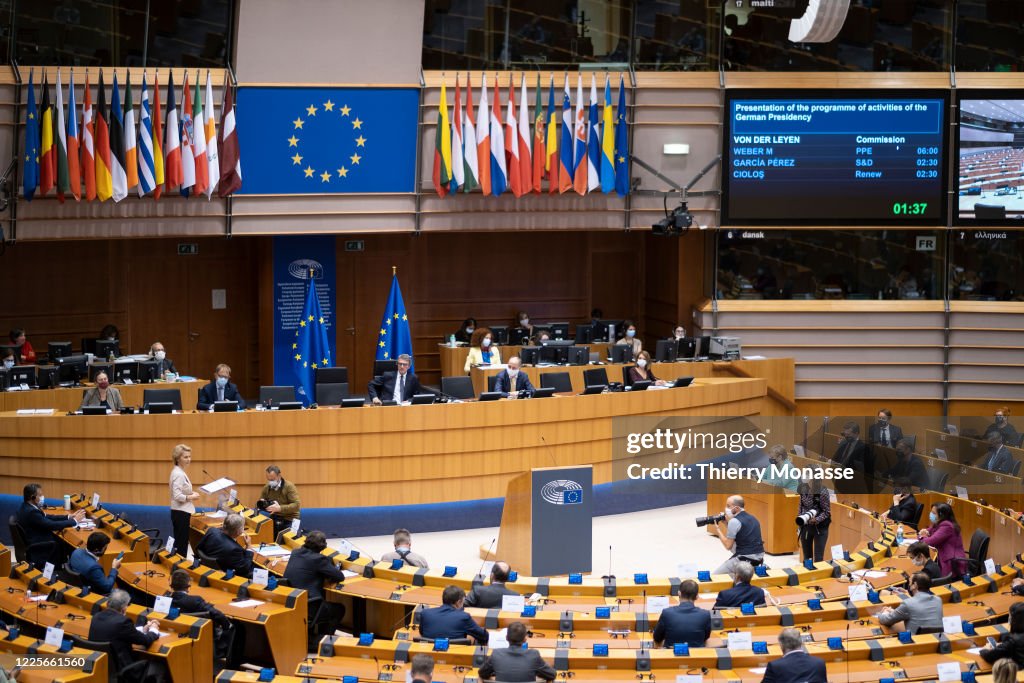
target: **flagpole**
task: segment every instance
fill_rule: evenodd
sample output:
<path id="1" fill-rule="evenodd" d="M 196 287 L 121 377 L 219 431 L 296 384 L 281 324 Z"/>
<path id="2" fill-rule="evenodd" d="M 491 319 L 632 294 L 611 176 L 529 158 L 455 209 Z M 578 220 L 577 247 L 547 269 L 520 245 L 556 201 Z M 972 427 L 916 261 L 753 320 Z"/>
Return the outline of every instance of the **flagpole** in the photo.
<path id="1" fill-rule="evenodd" d="M 397 273 L 397 267 L 393 265 L 392 267 L 393 271 L 393 275 L 394 277 Z"/>

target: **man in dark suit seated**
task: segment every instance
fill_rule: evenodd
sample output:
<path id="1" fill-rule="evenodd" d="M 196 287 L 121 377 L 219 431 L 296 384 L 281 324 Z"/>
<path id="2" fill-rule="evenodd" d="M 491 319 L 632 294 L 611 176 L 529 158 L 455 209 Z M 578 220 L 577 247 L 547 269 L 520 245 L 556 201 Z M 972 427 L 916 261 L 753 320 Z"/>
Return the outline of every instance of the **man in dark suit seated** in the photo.
<path id="1" fill-rule="evenodd" d="M 877 422 L 869 426 L 868 439 L 869 444 L 877 444 L 887 447 L 892 447 L 904 437 L 901 427 L 891 423 L 892 414 L 889 409 L 883 408 L 877 413 Z"/>
<path id="2" fill-rule="evenodd" d="M 41 484 L 29 483 L 23 488 L 23 502 L 15 515 L 17 523 L 21 529 L 27 545 L 33 545 L 37 543 L 52 543 L 50 553 L 35 552 L 26 559 L 40 570 L 47 561 L 59 565 L 62 556 L 59 541 L 53 533 L 62 529 L 76 526 L 85 516 L 85 511 L 81 509 L 69 515 L 47 515 L 42 510 L 46 503 Z"/>
<path id="3" fill-rule="evenodd" d="M 116 558 L 112 561 L 109 575 L 105 574 L 103 569 L 99 562 L 111 540 L 104 532 L 94 531 L 87 539 L 86 546 L 77 548 L 72 553 L 68 563 L 71 570 L 79 574 L 84 585 L 94 592 L 104 595 L 108 594 L 115 586 L 121 559 Z"/>
<path id="4" fill-rule="evenodd" d="M 112 662 L 111 667 L 114 672 L 119 672 L 136 662 L 132 646 L 137 645 L 147 648 L 160 637 L 158 620 L 149 620 L 141 631 L 137 630 L 133 621 L 126 616 L 126 610 L 131 601 L 128 593 L 119 589 L 114 589 L 107 600 L 106 608 L 92 616 L 87 639 L 96 642 L 105 642 L 110 644 Z M 147 662 L 146 674 L 138 680 L 159 679 L 166 669 L 155 662 Z"/>
<path id="5" fill-rule="evenodd" d="M 214 606 L 199 596 L 192 595 L 188 592 L 192 582 L 189 572 L 179 569 L 172 571 L 170 583 L 172 601 L 171 605 L 184 613 L 207 613 L 214 626 L 215 659 L 225 663 L 236 664 L 230 661 L 231 654 L 230 650 L 232 642 L 236 636 L 234 625 L 228 617 Z M 236 643 L 235 652 L 241 652 L 243 648 Z"/>
<path id="6" fill-rule="evenodd" d="M 826 665 L 824 661 L 808 654 L 804 648 L 800 631 L 794 628 L 786 628 L 779 634 L 778 641 L 783 653 L 782 657 L 769 662 L 761 683 L 828 683 Z"/>
<path id="7" fill-rule="evenodd" d="M 306 590 L 308 595 L 308 625 L 312 632 L 319 627 L 314 620 L 322 604 L 326 606 L 327 612 L 321 622 L 326 632 L 333 633 L 344 614 L 344 606 L 333 603 L 325 603 L 323 585 L 326 579 L 336 584 L 344 582 L 344 573 L 322 552 L 327 546 L 325 534 L 321 531 L 311 531 L 307 535 L 302 546 L 292 551 L 284 576 L 294 588 Z"/>
<path id="8" fill-rule="evenodd" d="M 496 375 L 494 390 L 506 397 L 515 398 L 519 396 L 530 396 L 535 390 L 527 374 L 521 371 L 521 360 L 517 355 L 508 359 L 507 368 Z"/>
<path id="9" fill-rule="evenodd" d="M 444 590 L 442 596 L 442 606 L 423 610 L 420 615 L 420 633 L 422 637 L 432 639 L 442 638 L 461 639 L 471 636 L 479 644 L 487 644 L 489 636 L 488 632 L 476 623 L 469 614 L 464 611 L 465 593 L 459 586 L 449 585 Z"/>
<path id="10" fill-rule="evenodd" d="M 691 647 L 703 647 L 711 631 L 710 611 L 697 607 L 694 603 L 699 593 L 698 583 L 691 579 L 686 579 L 679 584 L 679 605 L 665 609 L 661 613 L 653 633 L 653 639 L 656 645 L 671 648 L 677 643 L 686 643 Z"/>
<path id="11" fill-rule="evenodd" d="M 896 441 L 895 450 L 897 454 L 897 460 L 890 469 L 883 473 L 883 478 L 895 481 L 905 479 L 912 485 L 921 489 L 928 488 L 929 478 L 923 462 L 920 458 L 914 455 L 909 442 L 904 439 Z"/>
<path id="12" fill-rule="evenodd" d="M 1014 460 L 1009 450 L 1003 443 L 1004 439 L 1003 435 L 997 431 L 991 431 L 986 436 L 989 445 L 989 449 L 983 457 L 977 462 L 976 466 L 982 469 L 997 473 L 1009 474 L 1012 470 L 1014 465 Z"/>
<path id="13" fill-rule="evenodd" d="M 745 603 L 752 603 L 756 606 L 767 604 L 764 589 L 750 585 L 754 573 L 753 566 L 746 562 L 738 562 L 733 570 L 734 586 L 720 592 L 714 605 L 714 609 L 734 607 L 739 607 Z"/>
<path id="14" fill-rule="evenodd" d="M 217 401 L 237 401 L 239 410 L 245 409 L 246 404 L 235 384 L 230 382 L 231 368 L 227 365 L 222 363 L 217 366 L 215 370 L 213 381 L 203 387 L 200 391 L 197 406 L 197 410 L 201 411 L 210 410 Z"/>
<path id="15" fill-rule="evenodd" d="M 540 680 L 553 681 L 557 674 L 554 668 L 545 662 L 537 650 L 523 648 L 527 634 L 527 628 L 522 622 L 514 621 L 507 628 L 508 647 L 493 649 L 490 655 L 479 668 L 480 679 L 492 679 L 499 681 L 519 682 Z"/>
<path id="16" fill-rule="evenodd" d="M 842 437 L 833 458 L 840 468 L 853 468 L 856 474 L 853 479 L 837 481 L 837 489 L 843 492 L 866 492 L 870 493 L 874 491 L 874 455 L 869 445 L 859 439 L 860 427 L 856 421 L 848 421 L 843 426 L 841 433 Z"/>
<path id="17" fill-rule="evenodd" d="M 481 585 L 473 588 L 465 600 L 465 607 L 475 607 L 488 609 L 501 607 L 503 596 L 507 595 L 514 596 L 520 595 L 505 586 L 511 571 L 510 566 L 502 561 L 498 561 L 492 566 L 490 574 L 490 585 L 486 586 Z"/>
<path id="18" fill-rule="evenodd" d="M 885 514 L 891 520 L 898 523 L 907 523 L 912 522 L 915 517 L 918 503 L 912 491 L 909 479 L 903 478 L 896 480 L 895 485 L 893 499 L 893 504 Z"/>
<path id="19" fill-rule="evenodd" d="M 373 405 L 379 405 L 386 400 L 394 400 L 399 403 L 411 400 L 415 394 L 434 393 L 424 388 L 420 383 L 417 376 L 410 371 L 412 357 L 407 354 L 402 354 L 396 360 L 397 372 L 386 372 L 378 378 L 374 378 L 368 385 L 368 394 Z"/>
<path id="20" fill-rule="evenodd" d="M 244 521 L 240 514 L 232 513 L 225 518 L 222 529 L 213 528 L 208 530 L 196 546 L 199 551 L 215 560 L 222 571 L 233 570 L 236 575 L 251 579 L 253 566 L 253 554 L 249 537 L 244 532 Z M 239 537 L 244 547 L 239 545 Z"/>

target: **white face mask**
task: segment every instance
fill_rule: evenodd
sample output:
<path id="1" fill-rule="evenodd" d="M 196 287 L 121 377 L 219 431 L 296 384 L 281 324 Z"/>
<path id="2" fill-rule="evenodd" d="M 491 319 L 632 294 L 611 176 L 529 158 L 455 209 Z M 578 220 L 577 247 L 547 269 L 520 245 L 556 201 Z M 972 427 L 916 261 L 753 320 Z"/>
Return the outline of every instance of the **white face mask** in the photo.
<path id="1" fill-rule="evenodd" d="M 727 518 L 730 518 L 734 516 L 730 507 L 726 506 L 724 509 L 724 514 L 725 514 Z"/>
<path id="2" fill-rule="evenodd" d="M 475 328 L 471 327 L 467 327 L 465 330 L 466 334 L 467 334 L 471 335 L 474 331 Z"/>
<path id="3" fill-rule="evenodd" d="M 45 506 L 45 499 L 44 495 L 41 494 L 37 497 L 36 502 L 37 506 L 41 508 Z"/>
<path id="4" fill-rule="evenodd" d="M 161 361 L 165 360 L 166 356 L 166 352 L 164 351 L 165 350 L 155 351 L 154 356 L 156 360 Z"/>
<path id="5" fill-rule="evenodd" d="M 646 367 L 647 363 L 646 359 L 641 359 L 637 360 L 637 366 L 641 368 L 642 368 Z"/>
<path id="6" fill-rule="evenodd" d="M 520 323 L 522 327 L 526 327 L 529 326 L 529 318 L 524 318 L 522 319 L 521 319 Z"/>
<path id="7" fill-rule="evenodd" d="M 514 378 L 518 376 L 519 370 L 517 369 L 508 369 L 508 374 L 510 378 Z"/>
<path id="8" fill-rule="evenodd" d="M 4 366 L 6 369 L 10 369 L 14 367 L 15 364 L 13 360 L 8 359 L 4 361 Z"/>
<path id="9" fill-rule="evenodd" d="M 489 338 L 484 338 L 482 341 L 482 347 L 486 348 L 490 346 L 491 344 L 491 339 Z"/>
<path id="10" fill-rule="evenodd" d="M 280 488 L 282 484 L 282 479 L 278 479 L 273 481 L 268 481 L 268 484 L 271 489 L 275 489 L 275 490 Z"/>

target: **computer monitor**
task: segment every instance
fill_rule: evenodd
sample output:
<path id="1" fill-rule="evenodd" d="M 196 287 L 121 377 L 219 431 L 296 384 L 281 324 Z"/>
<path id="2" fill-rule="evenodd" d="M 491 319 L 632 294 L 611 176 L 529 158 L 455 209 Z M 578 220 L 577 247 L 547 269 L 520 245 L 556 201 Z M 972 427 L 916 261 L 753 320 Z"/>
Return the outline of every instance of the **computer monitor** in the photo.
<path id="1" fill-rule="evenodd" d="M 56 388 L 59 384 L 59 367 L 52 365 L 41 365 L 37 367 L 37 383 L 40 389 Z"/>
<path id="2" fill-rule="evenodd" d="M 554 340 L 566 340 L 570 339 L 569 334 L 569 322 L 551 322 L 547 324 L 551 327 L 551 335 Z"/>
<path id="3" fill-rule="evenodd" d="M 238 408 L 238 401 L 231 401 L 226 400 L 222 401 L 217 401 L 213 404 L 214 412 L 236 412 Z"/>
<path id="4" fill-rule="evenodd" d="M 59 381 L 66 384 L 76 384 L 88 375 L 88 358 L 84 355 L 72 355 L 60 358 L 57 362 L 59 369 Z"/>
<path id="5" fill-rule="evenodd" d="M 110 378 L 112 382 L 127 384 L 129 379 L 133 383 L 138 382 L 139 374 L 139 363 L 136 361 L 127 361 L 123 362 L 118 362 L 113 365 L 113 371 L 114 376 Z"/>
<path id="6" fill-rule="evenodd" d="M 546 398 L 554 396 L 555 391 L 555 387 L 540 387 L 536 388 L 532 395 L 532 398 Z"/>
<path id="7" fill-rule="evenodd" d="M 690 386 L 694 380 L 694 376 L 683 376 L 685 377 L 680 377 L 675 380 L 674 381 L 672 386 L 675 388 L 681 388 Z"/>
<path id="8" fill-rule="evenodd" d="M 580 324 L 576 326 L 575 335 L 575 340 L 577 344 L 590 344 L 593 340 L 593 328 L 588 324 Z"/>
<path id="9" fill-rule="evenodd" d="M 551 324 L 537 324 L 533 326 L 533 335 L 534 339 L 538 339 L 540 337 L 541 333 L 546 332 L 554 339 L 554 336 L 552 332 L 552 328 Z"/>
<path id="10" fill-rule="evenodd" d="M 113 363 L 108 363 L 94 362 L 88 366 L 88 380 L 94 382 L 97 374 L 101 372 L 105 372 L 110 380 L 113 381 L 112 375 L 113 369 L 112 371 Z"/>
<path id="11" fill-rule="evenodd" d="M 631 391 L 643 391 L 648 389 L 653 383 L 652 381 L 648 380 L 642 380 L 634 382 L 631 386 Z"/>
<path id="12" fill-rule="evenodd" d="M 10 375 L 9 371 L 5 368 L 0 368 L 0 391 L 5 391 L 9 388 L 10 384 Z"/>
<path id="13" fill-rule="evenodd" d="M 20 360 L 20 356 L 19 347 L 14 345 L 8 344 L 0 344 L 0 350 L 5 356 L 9 350 L 15 354 L 16 361 Z"/>
<path id="14" fill-rule="evenodd" d="M 612 363 L 625 363 L 632 362 L 632 344 L 615 344 L 610 347 L 610 355 Z"/>
<path id="15" fill-rule="evenodd" d="M 303 405 L 301 401 L 282 401 L 275 406 L 280 410 L 299 410 L 303 408 Z"/>
<path id="16" fill-rule="evenodd" d="M 151 383 L 156 381 L 159 376 L 159 368 L 160 362 L 155 360 L 139 361 L 138 380 L 139 383 Z"/>
<path id="17" fill-rule="evenodd" d="M 397 372 L 397 360 L 391 359 L 386 360 L 374 360 L 374 376 L 381 376 L 387 372 Z"/>
<path id="18" fill-rule="evenodd" d="M 696 356 L 702 358 L 706 358 L 710 355 L 711 335 L 705 335 L 696 340 L 698 343 Z"/>
<path id="19" fill-rule="evenodd" d="M 53 363 L 58 359 L 73 355 L 72 354 L 72 341 L 52 341 L 48 343 L 48 358 L 51 363 Z"/>
<path id="20" fill-rule="evenodd" d="M 673 362 L 677 359 L 679 344 L 677 339 L 669 339 L 667 340 L 658 340 L 656 343 L 655 362 Z"/>
<path id="21" fill-rule="evenodd" d="M 557 346 L 545 341 L 540 348 L 539 363 L 544 364 L 565 364 L 567 361 L 567 347 Z"/>
<path id="22" fill-rule="evenodd" d="M 599 322 L 600 333 L 602 341 L 613 342 L 623 336 L 623 319 L 601 319 Z M 594 341 L 598 340 L 595 332 L 595 337 Z"/>
<path id="23" fill-rule="evenodd" d="M 343 398 L 341 401 L 341 408 L 348 408 L 361 407 L 365 406 L 365 399 L 357 397 L 353 398 Z"/>
<path id="24" fill-rule="evenodd" d="M 425 393 L 421 394 L 416 394 L 412 396 L 411 403 L 413 405 L 426 405 L 433 404 L 436 399 L 436 395 L 432 393 Z"/>
<path id="25" fill-rule="evenodd" d="M 489 391 L 485 392 L 482 392 L 479 397 L 478 401 L 494 401 L 503 398 L 502 393 L 494 391 Z"/>
<path id="26" fill-rule="evenodd" d="M 23 365 L 19 366 L 14 366 L 9 372 L 10 386 L 18 386 L 25 385 L 31 387 L 36 386 L 36 366 L 32 365 Z"/>
<path id="27" fill-rule="evenodd" d="M 534 346 L 523 346 L 520 351 L 520 358 L 523 365 L 537 365 L 540 357 L 540 347 Z"/>
<path id="28" fill-rule="evenodd" d="M 585 346 L 574 346 L 567 347 L 567 363 L 570 365 L 587 365 L 589 362 L 589 348 Z"/>
<path id="29" fill-rule="evenodd" d="M 508 345 L 509 333 L 508 326 L 502 325 L 496 325 L 494 326 L 489 326 L 492 336 L 492 343 L 499 345 Z"/>
<path id="30" fill-rule="evenodd" d="M 100 358 L 106 359 L 111 357 L 112 354 L 114 358 L 120 357 L 120 351 L 119 340 L 96 339 L 94 349 L 95 347 L 94 355 Z"/>
<path id="31" fill-rule="evenodd" d="M 583 391 L 582 395 L 586 395 L 601 394 L 607 389 L 607 385 L 587 385 Z"/>
<path id="32" fill-rule="evenodd" d="M 678 341 L 677 359 L 684 360 L 691 359 L 696 356 L 697 346 L 697 340 L 692 337 L 684 337 Z"/>
<path id="33" fill-rule="evenodd" d="M 83 406 L 81 409 L 81 413 L 84 415 L 107 415 L 109 408 L 101 405 L 95 406 Z"/>
<path id="34" fill-rule="evenodd" d="M 149 403 L 144 406 L 145 410 L 148 410 L 149 414 L 171 414 L 174 409 L 174 404 L 168 401 L 166 402 L 153 402 Z"/>
<path id="35" fill-rule="evenodd" d="M 513 345 L 522 345 L 528 343 L 530 334 L 528 330 L 521 327 L 515 327 L 508 330 L 508 344 Z"/>

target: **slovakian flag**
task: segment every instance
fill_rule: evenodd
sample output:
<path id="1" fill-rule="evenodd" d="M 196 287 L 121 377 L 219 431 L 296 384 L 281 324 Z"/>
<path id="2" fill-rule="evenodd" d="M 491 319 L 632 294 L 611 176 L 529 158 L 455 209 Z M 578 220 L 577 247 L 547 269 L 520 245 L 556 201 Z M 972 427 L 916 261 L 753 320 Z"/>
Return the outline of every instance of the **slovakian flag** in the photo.
<path id="1" fill-rule="evenodd" d="M 66 130 L 60 69 L 57 69 L 55 122 L 54 120 L 55 133 L 54 138 L 56 162 L 56 175 L 57 199 L 63 204 L 65 193 L 71 193 L 71 186 L 69 173 Z M 70 118 L 74 119 L 74 110 L 72 109 Z"/>
<path id="2" fill-rule="evenodd" d="M 240 149 L 236 127 L 233 87 L 225 80 L 220 131 L 219 160 L 220 174 L 218 195 L 224 198 L 242 187 L 242 171 L 240 163 Z"/>
<path id="3" fill-rule="evenodd" d="M 88 71 L 87 72 L 84 93 L 84 99 L 81 152 L 80 164 L 82 173 L 82 177 L 85 187 L 85 196 L 88 201 L 95 200 L 97 195 L 95 159 L 95 127 Z"/>
<path id="4" fill-rule="evenodd" d="M 432 178 L 435 189 L 439 197 L 445 197 L 448 193 L 451 180 L 451 134 L 447 106 L 446 84 L 442 82 L 435 132 L 435 146 L 433 164 Z"/>
<path id="5" fill-rule="evenodd" d="M 629 165 L 628 132 L 626 117 L 626 106 L 624 82 L 624 77 L 620 77 L 620 81 L 615 134 L 615 189 L 620 196 L 624 196 L 630 192 Z"/>
<path id="6" fill-rule="evenodd" d="M 518 153 L 520 169 L 520 179 L 521 191 L 524 195 L 533 189 L 533 180 L 530 144 L 530 135 L 529 116 L 527 100 L 527 92 L 525 82 L 525 74 L 521 75 L 521 88 L 518 115 Z"/>
<path id="7" fill-rule="evenodd" d="M 205 124 L 202 99 L 200 90 L 199 75 L 198 71 L 194 87 L 192 124 L 193 128 L 191 132 L 195 170 L 195 182 L 194 191 L 196 195 L 205 194 L 209 185 L 209 170 L 206 146 Z"/>
<path id="8" fill-rule="evenodd" d="M 521 183 L 521 179 L 517 124 L 515 110 L 515 100 L 513 78 L 511 72 L 509 77 L 508 100 L 505 123 L 505 135 L 504 139 L 507 181 L 509 188 L 518 199 L 524 192 Z"/>
<path id="9" fill-rule="evenodd" d="M 500 196 L 507 188 L 507 172 L 504 145 L 504 139 L 502 125 L 500 121 L 501 110 L 500 99 L 500 88 L 497 75 L 495 73 L 494 90 L 494 104 L 490 112 L 490 153 L 491 193 L 496 196 Z"/>
<path id="10" fill-rule="evenodd" d="M 615 176 L 614 153 L 615 144 L 614 137 L 614 117 L 611 99 L 610 80 L 606 75 L 603 107 L 602 112 L 601 135 L 600 178 L 602 192 L 609 193 L 615 189 Z"/>
<path id="11" fill-rule="evenodd" d="M 568 77 L 566 74 L 564 88 L 560 141 L 559 148 L 560 165 L 559 170 L 559 190 L 562 194 L 572 189 L 574 180 L 574 123 L 572 115 Z"/>
<path id="12" fill-rule="evenodd" d="M 70 192 L 77 202 L 81 200 L 81 179 L 79 138 L 77 116 L 77 109 L 75 96 L 74 75 L 72 69 L 70 78 L 69 89 L 68 123 L 67 130 L 67 161 Z"/>
<path id="13" fill-rule="evenodd" d="M 543 108 L 540 74 L 537 75 L 536 95 L 534 113 L 533 142 L 532 158 L 533 174 L 532 180 L 534 192 L 540 193 L 541 191 L 547 157 L 545 144 L 546 128 L 546 113 Z"/>
<path id="14" fill-rule="evenodd" d="M 179 187 L 183 182 L 183 170 L 180 145 L 181 133 L 174 91 L 173 72 L 169 72 L 169 79 L 167 89 L 167 98 L 164 142 L 163 146 L 165 158 L 164 170 L 165 178 L 165 188 L 169 190 L 175 187 Z"/>
<path id="15" fill-rule="evenodd" d="M 205 124 L 204 128 L 208 171 L 207 172 L 208 182 L 206 193 L 209 201 L 215 188 L 218 184 L 220 176 L 220 166 L 215 111 L 212 89 L 211 76 L 208 70 L 205 94 Z"/>
<path id="16" fill-rule="evenodd" d="M 476 125 L 473 119 L 472 86 L 469 72 L 467 72 L 467 100 L 462 127 L 463 141 L 464 177 L 462 185 L 463 192 L 469 192 L 478 187 L 479 167 L 477 153 Z"/>
<path id="17" fill-rule="evenodd" d="M 138 193 L 141 197 L 155 189 L 155 172 L 152 116 L 146 77 L 144 72 L 142 83 L 139 128 L 139 138 L 137 158 Z"/>
<path id="18" fill-rule="evenodd" d="M 461 103 L 461 95 L 459 77 L 457 73 L 454 108 L 451 124 L 451 180 L 450 191 L 454 193 L 464 184 L 465 176 L 463 153 L 463 115 Z"/>
<path id="19" fill-rule="evenodd" d="M 588 121 L 583 105 L 582 82 L 582 76 L 578 74 L 575 117 L 573 164 L 573 182 L 574 188 L 578 194 L 585 195 L 587 191 L 587 151 Z"/>
<path id="20" fill-rule="evenodd" d="M 158 70 L 154 75 L 152 114 L 153 165 L 154 171 L 154 200 L 159 199 L 162 192 L 165 179 L 163 148 L 163 130 L 159 94 Z"/>
<path id="21" fill-rule="evenodd" d="M 549 84 L 549 93 L 547 113 L 547 122 L 545 152 L 547 156 L 545 160 L 545 169 L 548 175 L 549 187 L 549 194 L 553 194 L 559 190 L 559 171 L 560 167 L 559 146 L 558 142 L 560 129 L 559 120 L 559 114 L 555 100 L 554 82 L 552 74 Z"/>
<path id="22" fill-rule="evenodd" d="M 56 178 L 56 162 L 53 144 L 54 123 L 53 110 L 49 96 L 49 89 L 45 70 L 42 88 L 42 96 L 40 126 L 40 195 L 44 196 L 55 186 Z"/>
<path id="23" fill-rule="evenodd" d="M 95 176 L 97 196 L 101 202 L 112 198 L 112 183 L 109 123 L 106 105 L 106 96 L 102 70 L 101 69 L 98 90 L 98 98 L 96 114 L 94 143 L 95 147 Z"/>
<path id="24" fill-rule="evenodd" d="M 490 115 L 487 98 L 486 74 L 482 74 L 481 93 L 477 111 L 476 130 L 478 166 L 478 182 L 484 196 L 492 194 L 491 178 Z"/>
<path id="25" fill-rule="evenodd" d="M 592 74 L 589 109 L 587 161 L 588 171 L 588 193 L 600 188 L 600 151 L 601 147 L 596 85 L 596 77 Z"/>
<path id="26" fill-rule="evenodd" d="M 128 191 L 139 184 L 138 167 L 137 133 L 130 79 L 130 71 L 126 78 L 126 87 L 124 117 L 124 144 L 125 148 L 124 157 L 127 187 Z"/>
<path id="27" fill-rule="evenodd" d="M 127 175 L 125 169 L 125 151 L 123 111 L 121 106 L 119 88 L 115 69 L 111 100 L 111 112 L 109 124 L 110 128 L 110 164 L 112 195 L 114 202 L 118 202 L 127 196 Z"/>
<path id="28" fill-rule="evenodd" d="M 196 185 L 196 166 L 194 154 L 195 150 L 193 143 L 194 127 L 191 96 L 188 85 L 188 75 L 186 71 L 183 86 L 183 101 L 179 126 L 182 178 L 180 189 L 182 196 L 189 197 L 190 189 Z"/>
<path id="29" fill-rule="evenodd" d="M 27 201 L 31 201 L 39 184 L 40 167 L 39 158 L 40 131 L 39 126 L 39 114 L 36 104 L 34 86 L 34 70 L 30 70 L 30 78 L 28 90 L 25 126 L 25 155 L 23 167 L 23 195 Z"/>

